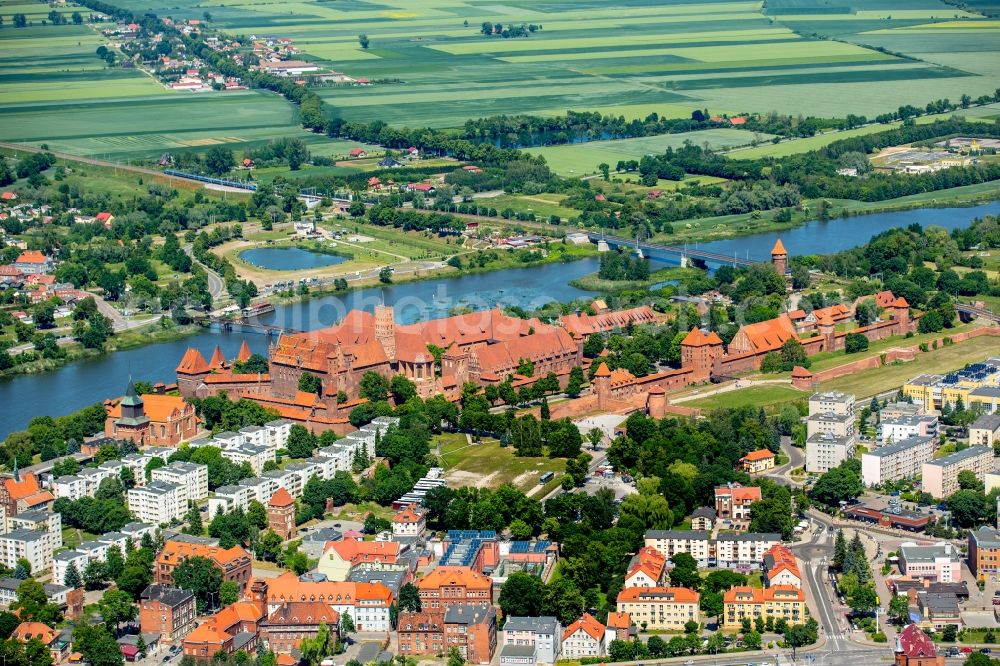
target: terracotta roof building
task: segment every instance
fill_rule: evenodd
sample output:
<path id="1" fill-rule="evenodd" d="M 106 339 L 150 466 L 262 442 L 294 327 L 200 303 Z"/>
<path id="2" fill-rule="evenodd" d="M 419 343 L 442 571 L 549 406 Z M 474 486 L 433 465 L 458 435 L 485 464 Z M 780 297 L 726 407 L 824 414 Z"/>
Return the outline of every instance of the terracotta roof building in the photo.
<path id="1" fill-rule="evenodd" d="M 785 619 L 790 624 L 798 624 L 804 622 L 806 617 L 805 593 L 800 589 L 789 585 L 776 585 L 764 589 L 742 586 L 737 586 L 727 590 L 723 597 L 724 607 L 722 626 L 728 628 L 740 626 L 744 618 L 754 621 L 758 617 L 780 619 Z"/>
<path id="2" fill-rule="evenodd" d="M 775 454 L 767 449 L 759 449 L 748 453 L 740 459 L 739 463 L 742 470 L 750 474 L 760 473 L 774 468 L 776 460 Z"/>
<path id="3" fill-rule="evenodd" d="M 632 622 L 649 629 L 678 631 L 684 629 L 684 625 L 690 621 L 700 623 L 699 594 L 687 588 L 677 587 L 656 587 L 652 588 L 635 587 L 621 590 L 617 598 L 618 613 L 628 613 Z"/>
<path id="4" fill-rule="evenodd" d="M 23 622 L 17 626 L 10 637 L 24 643 L 34 639 L 40 642 L 48 648 L 53 661 L 54 666 L 60 666 L 69 662 L 71 644 L 62 638 L 59 632 L 40 622 Z"/>
<path id="5" fill-rule="evenodd" d="M 384 565 L 396 563 L 399 555 L 400 543 L 392 541 L 367 541 L 360 539 L 344 538 L 340 540 L 328 542 L 320 559 L 317 570 L 330 580 L 337 581 L 346 581 L 352 568 L 356 567 L 371 568 L 379 568 Z"/>
<path id="6" fill-rule="evenodd" d="M 446 610 L 400 613 L 397 625 L 397 637 L 399 654 L 407 656 L 435 656 L 447 653 L 455 647 L 466 661 L 473 664 L 489 664 L 493 658 L 497 644 L 497 621 L 495 608 L 488 604 L 454 604 Z"/>
<path id="7" fill-rule="evenodd" d="M 269 527 L 285 541 L 293 538 L 296 532 L 295 513 L 295 501 L 284 487 L 279 487 L 268 503 L 268 519 Z"/>
<path id="8" fill-rule="evenodd" d="M 580 659 L 586 657 L 600 657 L 605 656 L 605 635 L 608 629 L 589 613 L 584 613 L 580 618 L 568 626 L 563 632 L 561 658 L 566 659 Z"/>
<path id="9" fill-rule="evenodd" d="M 204 543 L 195 543 L 190 541 L 168 540 L 156 557 L 155 566 L 155 579 L 157 583 L 166 585 L 173 584 L 173 570 L 185 559 L 192 557 L 204 557 L 210 559 L 222 572 L 224 581 L 234 581 L 239 585 L 241 590 L 245 589 L 251 577 L 251 558 L 248 552 L 239 546 L 224 549 L 206 539 Z"/>
<path id="10" fill-rule="evenodd" d="M 199 422 L 194 409 L 183 397 L 163 394 L 138 395 L 131 380 L 124 397 L 106 403 L 105 436 L 121 440 L 131 440 L 139 446 L 165 446 L 176 447 L 182 442 L 193 438 L 198 432 Z"/>
<path id="11" fill-rule="evenodd" d="M 928 635 L 915 624 L 908 624 L 897 636 L 894 652 L 894 666 L 944 666 L 946 662 L 945 656 L 937 653 L 937 647 Z"/>
<path id="12" fill-rule="evenodd" d="M 451 566 L 440 566 L 430 572 L 417 583 L 418 590 L 423 608 L 431 611 L 446 609 L 453 604 L 464 603 L 492 603 L 492 594 L 493 584 L 492 579 L 467 567 Z"/>
<path id="13" fill-rule="evenodd" d="M 330 629 L 331 642 L 335 642 L 339 631 L 340 613 L 327 603 L 307 601 L 309 602 L 294 602 L 283 605 L 269 615 L 261 629 L 261 638 L 272 651 L 289 654 L 293 649 L 298 649 L 303 638 L 315 638 L 322 623 Z"/>
<path id="14" fill-rule="evenodd" d="M 738 484 L 729 485 L 715 488 L 715 508 L 719 519 L 730 521 L 735 526 L 745 528 L 749 526 L 750 516 L 750 508 L 753 503 L 762 499 L 761 489 L 757 487 L 745 487 Z"/>
<path id="15" fill-rule="evenodd" d="M 364 583 L 302 580 L 292 572 L 286 572 L 279 577 L 270 579 L 254 579 L 250 587 L 250 596 L 256 603 L 263 604 L 269 616 L 284 605 L 295 603 L 316 602 L 327 604 L 341 615 L 349 613 L 358 631 L 390 631 L 389 610 L 393 603 L 393 593 L 382 583 Z"/>
<path id="16" fill-rule="evenodd" d="M 224 608 L 193 630 L 183 641 L 183 655 L 204 661 L 210 660 L 217 652 L 232 654 L 238 651 L 253 653 L 258 644 L 260 624 L 264 616 L 258 604 L 247 602 L 237 602 Z"/>

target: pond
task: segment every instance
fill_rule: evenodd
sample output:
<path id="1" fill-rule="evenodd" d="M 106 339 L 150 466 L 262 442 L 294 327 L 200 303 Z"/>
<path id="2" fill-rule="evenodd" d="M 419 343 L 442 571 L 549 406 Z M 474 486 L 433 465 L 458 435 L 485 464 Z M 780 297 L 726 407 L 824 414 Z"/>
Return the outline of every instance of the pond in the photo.
<path id="1" fill-rule="evenodd" d="M 313 251 L 297 247 L 263 247 L 246 250 L 238 254 L 240 259 L 256 267 L 268 270 L 280 271 L 307 270 L 336 265 L 347 261 L 349 257 Z"/>

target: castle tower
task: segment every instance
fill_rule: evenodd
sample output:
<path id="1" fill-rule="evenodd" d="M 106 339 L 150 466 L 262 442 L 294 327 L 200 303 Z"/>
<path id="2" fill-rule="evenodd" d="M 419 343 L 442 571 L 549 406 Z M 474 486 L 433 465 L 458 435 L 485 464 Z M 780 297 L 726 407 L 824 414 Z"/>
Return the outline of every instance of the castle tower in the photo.
<path id="1" fill-rule="evenodd" d="M 833 351 L 836 343 L 835 328 L 834 321 L 829 316 L 825 315 L 818 320 L 818 322 L 820 335 L 824 338 L 824 351 Z"/>
<path id="2" fill-rule="evenodd" d="M 217 345 L 213 351 L 209 364 L 210 369 L 215 370 L 223 369 L 225 365 L 225 359 L 220 347 Z"/>
<path id="3" fill-rule="evenodd" d="M 244 338 L 241 345 L 237 356 L 237 360 L 242 363 L 245 363 L 252 355 L 248 345 Z"/>
<path id="4" fill-rule="evenodd" d="M 268 519 L 269 527 L 285 541 L 294 537 L 296 531 L 295 522 L 295 502 L 286 489 L 282 487 L 275 492 L 268 504 Z"/>
<path id="5" fill-rule="evenodd" d="M 778 273 L 783 276 L 787 273 L 787 261 L 788 257 L 787 252 L 780 239 L 779 238 L 776 242 L 774 247 L 771 252 L 771 258 L 772 264 Z"/>
<path id="6" fill-rule="evenodd" d="M 668 402 L 664 389 L 659 386 L 654 386 L 649 389 L 647 396 L 646 412 L 648 416 L 657 419 L 662 419 L 665 415 Z"/>
<path id="7" fill-rule="evenodd" d="M 713 331 L 707 334 L 702 333 L 697 327 L 693 327 L 687 336 L 681 341 L 682 369 L 691 370 L 693 381 L 701 381 L 710 378 L 715 358 L 722 356 L 722 339 Z"/>
<path id="8" fill-rule="evenodd" d="M 598 408 L 602 409 L 606 408 L 610 395 L 610 383 L 611 373 L 605 362 L 602 361 L 592 380 L 594 391 L 598 399 Z"/>
<path id="9" fill-rule="evenodd" d="M 250 601 L 259 607 L 261 614 L 267 617 L 267 595 L 268 587 L 266 579 L 258 578 L 253 578 L 250 587 Z"/>
<path id="10" fill-rule="evenodd" d="M 194 396 L 198 387 L 202 380 L 210 371 L 208 363 L 196 348 L 188 348 L 176 370 L 178 387 L 181 394 L 185 398 Z"/>
<path id="11" fill-rule="evenodd" d="M 904 335 L 910 330 L 909 305 L 905 298 L 901 296 L 894 301 L 890 307 L 892 311 L 892 319 L 897 322 L 895 331 L 896 335 Z"/>
<path id="12" fill-rule="evenodd" d="M 393 307 L 382 304 L 376 306 L 374 311 L 375 321 L 375 337 L 382 345 L 388 358 L 394 361 L 396 356 L 395 343 L 395 335 L 394 312 Z"/>

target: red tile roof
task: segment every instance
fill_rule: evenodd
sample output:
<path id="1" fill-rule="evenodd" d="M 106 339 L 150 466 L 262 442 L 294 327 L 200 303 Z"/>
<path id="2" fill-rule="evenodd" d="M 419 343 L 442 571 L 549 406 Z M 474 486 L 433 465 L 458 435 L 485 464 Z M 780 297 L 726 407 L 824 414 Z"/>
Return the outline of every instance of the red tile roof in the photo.
<path id="1" fill-rule="evenodd" d="M 47 257 L 39 251 L 33 250 L 25 250 L 17 258 L 15 262 L 16 263 L 41 264 L 47 262 Z"/>
<path id="2" fill-rule="evenodd" d="M 193 348 L 188 348 L 176 370 L 178 373 L 187 374 L 196 374 L 207 373 L 209 369 L 208 363 L 197 349 Z"/>
<path id="3" fill-rule="evenodd" d="M 294 500 L 284 487 L 279 487 L 277 491 L 272 496 L 268 504 L 269 506 L 278 507 L 285 507 L 294 504 Z"/>
<path id="4" fill-rule="evenodd" d="M 588 613 L 584 613 L 581 618 L 566 627 L 563 637 L 564 641 L 569 638 L 578 631 L 582 630 L 592 638 L 597 641 L 602 641 L 605 633 L 605 626 Z"/>
<path id="5" fill-rule="evenodd" d="M 775 454 L 769 450 L 765 449 L 761 449 L 759 450 L 751 451 L 742 458 L 742 460 L 750 462 L 774 458 Z"/>
<path id="6" fill-rule="evenodd" d="M 696 327 L 693 327 L 692 329 L 681 342 L 682 346 L 686 346 L 697 347 L 709 345 L 721 345 L 723 341 L 719 337 L 716 332 L 712 331 L 706 334 Z"/>
<path id="7" fill-rule="evenodd" d="M 936 647 L 932 640 L 915 624 L 910 624 L 900 632 L 897 637 L 897 646 L 900 652 L 908 658 L 931 658 L 937 656 Z"/>
<path id="8" fill-rule="evenodd" d="M 772 255 L 776 255 L 780 256 L 783 255 L 787 256 L 787 252 L 782 242 L 779 237 L 776 242 L 771 252 Z"/>

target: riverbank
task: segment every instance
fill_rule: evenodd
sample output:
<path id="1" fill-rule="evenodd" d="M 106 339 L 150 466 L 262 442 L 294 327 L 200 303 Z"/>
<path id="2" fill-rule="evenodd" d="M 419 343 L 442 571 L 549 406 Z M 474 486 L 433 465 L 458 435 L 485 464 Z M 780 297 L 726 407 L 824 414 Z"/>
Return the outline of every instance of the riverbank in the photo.
<path id="1" fill-rule="evenodd" d="M 670 267 L 652 272 L 647 280 L 627 280 L 617 281 L 600 278 L 597 272 L 570 281 L 571 285 L 579 289 L 597 292 L 612 293 L 657 287 L 661 288 L 670 284 L 678 285 L 693 279 L 700 279 L 704 277 L 704 271 L 692 268 Z"/>
<path id="2" fill-rule="evenodd" d="M 95 360 L 115 352 L 130 350 L 149 345 L 177 341 L 197 334 L 202 328 L 196 325 L 179 325 L 171 323 L 166 328 L 158 322 L 116 334 L 107 341 L 103 350 L 88 349 L 75 342 L 60 347 L 67 354 L 60 358 L 43 358 L 14 366 L 0 373 L 0 379 L 16 377 L 22 375 L 30 375 L 47 373 L 79 361 Z"/>

